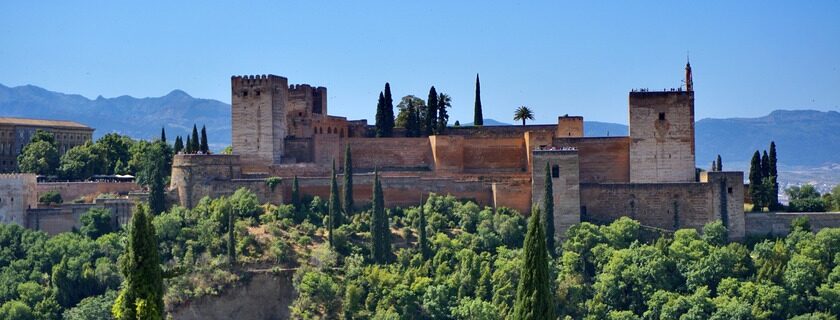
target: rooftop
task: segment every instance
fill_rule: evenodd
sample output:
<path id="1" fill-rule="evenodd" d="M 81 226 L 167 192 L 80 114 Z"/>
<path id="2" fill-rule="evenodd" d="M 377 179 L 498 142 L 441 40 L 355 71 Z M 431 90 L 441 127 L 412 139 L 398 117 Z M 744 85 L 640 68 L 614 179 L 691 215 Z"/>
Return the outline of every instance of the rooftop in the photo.
<path id="1" fill-rule="evenodd" d="M 59 120 L 52 120 L 38 119 L 24 118 L 4 117 L 0 117 L 0 125 L 16 125 L 23 126 L 46 127 L 54 127 L 69 128 L 89 130 L 94 130 L 90 127 L 73 121 Z"/>

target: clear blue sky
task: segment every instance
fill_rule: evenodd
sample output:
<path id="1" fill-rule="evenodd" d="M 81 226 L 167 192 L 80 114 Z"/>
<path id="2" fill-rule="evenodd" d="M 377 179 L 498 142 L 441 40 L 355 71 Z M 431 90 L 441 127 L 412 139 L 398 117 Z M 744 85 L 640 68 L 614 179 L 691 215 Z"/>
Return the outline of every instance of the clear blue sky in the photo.
<path id="1" fill-rule="evenodd" d="M 328 86 L 330 113 L 372 120 L 378 93 L 389 80 L 396 98 L 411 93 L 425 98 L 431 84 L 453 96 L 452 118 L 467 122 L 472 120 L 474 76 L 480 72 L 485 117 L 510 122 L 515 107 L 526 104 L 536 111 L 537 122 L 552 123 L 562 114 L 582 115 L 589 120 L 627 123 L 627 91 L 643 86 L 653 89 L 680 86 L 687 50 L 694 68 L 697 119 L 711 117 L 760 116 L 778 108 L 840 110 L 840 1 L 599 1 L 549 2 L 425 1 L 247 2 L 117 1 L 1 1 L 0 6 L 0 83 L 9 86 L 32 84 L 56 91 L 81 94 L 87 97 L 129 95 L 140 97 L 164 95 L 176 87 L 194 96 L 230 102 L 229 76 L 243 74 L 275 74 L 285 76 L 292 82 Z"/>

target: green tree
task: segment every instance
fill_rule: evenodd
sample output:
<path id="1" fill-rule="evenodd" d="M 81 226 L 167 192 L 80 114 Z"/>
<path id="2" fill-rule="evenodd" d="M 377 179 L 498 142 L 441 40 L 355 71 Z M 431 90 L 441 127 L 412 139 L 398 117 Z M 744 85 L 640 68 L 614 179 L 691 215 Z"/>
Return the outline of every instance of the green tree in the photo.
<path id="1" fill-rule="evenodd" d="M 206 128 L 203 124 L 201 131 L 200 144 L 199 148 L 201 152 L 205 154 L 209 154 L 209 148 L 207 136 L 206 132 Z"/>
<path id="2" fill-rule="evenodd" d="M 772 209 L 777 209 L 780 205 L 778 200 L 779 188 L 778 182 L 777 157 L 777 152 L 775 142 L 771 141 L 768 161 L 769 165 L 769 174 L 772 179 L 772 187 L 769 193 L 769 204 Z"/>
<path id="3" fill-rule="evenodd" d="M 544 183 L 544 194 L 542 210 L 543 215 L 542 222 L 545 227 L 546 245 L 550 254 L 553 256 L 555 255 L 555 238 L 554 217 L 553 215 L 554 211 L 553 184 L 550 164 L 546 161 Z"/>
<path id="4" fill-rule="evenodd" d="M 761 156 L 759 151 L 755 151 L 752 158 L 749 175 L 749 192 L 754 205 L 754 211 L 761 211 L 761 208 L 764 204 L 763 200 L 764 196 L 763 179 L 761 161 Z"/>
<path id="5" fill-rule="evenodd" d="M 375 170 L 372 203 L 371 234 L 372 243 L 371 248 L 372 257 L 374 262 L 379 264 L 386 263 L 390 260 L 391 252 L 391 238 L 389 221 L 384 204 L 384 198 L 378 170 Z"/>
<path id="6" fill-rule="evenodd" d="M 334 247 L 333 238 L 333 231 L 339 228 L 343 223 L 341 206 L 339 198 L 339 190 L 336 175 L 335 160 L 333 160 L 331 175 L 330 185 L 329 208 L 329 244 Z"/>
<path id="7" fill-rule="evenodd" d="M 512 319 L 555 319 L 552 296 L 550 286 L 551 282 L 548 269 L 549 259 L 545 241 L 545 232 L 541 222 L 539 209 L 534 207 L 529 221 L 523 254 L 523 264 L 520 270 L 520 280 L 518 285 Z"/>
<path id="8" fill-rule="evenodd" d="M 110 310 L 117 296 L 117 292 L 110 290 L 102 295 L 89 297 L 82 300 L 79 304 L 72 308 L 65 311 L 62 317 L 66 320 L 109 320 L 113 319 Z"/>
<path id="9" fill-rule="evenodd" d="M 376 131 L 376 137 L 386 137 L 387 118 L 387 113 L 385 109 L 385 100 L 383 92 L 380 92 L 377 103 L 375 119 L 376 121 L 375 127 Z"/>
<path id="10" fill-rule="evenodd" d="M 60 175 L 67 179 L 76 180 L 82 180 L 87 179 L 96 174 L 106 173 L 101 170 L 109 168 L 105 160 L 96 149 L 98 147 L 88 140 L 85 144 L 73 147 L 69 150 L 61 157 L 60 162 L 59 170 Z"/>
<path id="11" fill-rule="evenodd" d="M 148 202 L 151 215 L 156 215 L 165 211 L 166 207 L 165 192 L 164 194 L 165 184 L 165 173 L 167 164 L 165 162 L 166 145 L 162 142 L 156 142 L 147 156 L 146 162 L 148 166 L 145 170 L 144 174 L 149 178 L 149 197 Z"/>
<path id="12" fill-rule="evenodd" d="M 165 129 L 163 126 L 161 129 L 161 133 L 160 140 L 165 143 L 167 142 L 166 136 Z"/>
<path id="13" fill-rule="evenodd" d="M 98 170 L 102 173 L 107 174 L 117 173 L 117 164 L 121 161 L 124 167 L 124 173 L 130 173 L 130 170 L 126 166 L 132 158 L 131 149 L 136 142 L 129 137 L 115 133 L 108 133 L 97 140 L 95 144 L 96 146 L 95 150 L 105 162 L 103 170 Z"/>
<path id="14" fill-rule="evenodd" d="M 762 178 L 766 178 L 770 177 L 770 167 L 769 156 L 766 150 L 764 150 L 762 155 L 761 158 L 761 163 L 760 161 L 761 166 Z"/>
<path id="15" fill-rule="evenodd" d="M 345 148 L 344 165 L 343 188 L 343 207 L 345 216 L 349 218 L 353 215 L 354 202 L 353 199 L 353 169 L 350 145 L 348 142 Z"/>
<path id="16" fill-rule="evenodd" d="M 81 226 L 79 230 L 81 234 L 93 239 L 97 239 L 101 236 L 115 231 L 112 215 L 110 209 L 98 208 L 91 208 L 80 217 Z"/>
<path id="17" fill-rule="evenodd" d="M 480 85 L 479 74 L 476 75 L 475 94 L 474 120 L 473 124 L 476 126 L 483 126 L 483 119 L 481 99 L 480 90 Z"/>
<path id="18" fill-rule="evenodd" d="M 299 182 L 297 176 L 294 176 L 292 185 L 291 196 L 291 203 L 294 208 L 295 212 L 298 213 L 303 211 L 303 207 L 301 202 L 301 198 Z M 300 220 L 295 222 L 299 222 L 298 223 L 302 222 L 302 218 Z M 295 215 L 298 216 L 298 214 Z"/>
<path id="19" fill-rule="evenodd" d="M 195 153 L 193 152 L 195 151 L 191 148 L 193 147 L 192 141 L 190 136 L 188 134 L 184 149 L 184 153 L 189 154 Z"/>
<path id="20" fill-rule="evenodd" d="M 184 150 L 184 147 L 183 142 L 181 136 L 177 136 L 175 140 L 173 150 L 174 148 L 174 153 L 177 154 Z"/>
<path id="21" fill-rule="evenodd" d="M 4 303 L 0 308 L 0 318 L 10 320 L 36 320 L 36 318 L 30 307 L 24 303 L 16 300 L 12 300 Z"/>
<path id="22" fill-rule="evenodd" d="M 385 116 L 386 126 L 385 124 L 384 130 L 385 136 L 390 137 L 393 135 L 393 129 L 395 125 L 394 107 L 393 102 L 390 85 L 388 82 L 386 82 L 384 92 L 384 105 L 383 105 Z"/>
<path id="23" fill-rule="evenodd" d="M 426 112 L 424 118 L 425 123 L 424 126 L 425 131 L 425 135 L 430 136 L 436 134 L 437 122 L 438 95 L 434 86 L 432 86 L 429 91 Z"/>
<path id="24" fill-rule="evenodd" d="M 19 171 L 27 173 L 33 173 L 41 175 L 50 175 L 55 173 L 60 161 L 58 149 L 54 137 L 51 133 L 38 129 L 31 139 L 29 143 L 24 146 L 20 154 L 17 158 Z"/>
<path id="25" fill-rule="evenodd" d="M 420 129 L 419 126 L 418 111 L 415 109 L 413 101 L 409 100 L 408 105 L 406 110 L 407 118 L 405 121 L 405 133 L 406 137 L 415 137 L 419 136 Z"/>
<path id="26" fill-rule="evenodd" d="M 515 121 L 520 120 L 522 121 L 522 125 L 525 126 L 526 124 L 526 120 L 534 120 L 534 114 L 532 110 L 526 106 L 521 106 L 516 109 L 514 114 L 514 118 L 513 118 Z"/>
<path id="27" fill-rule="evenodd" d="M 228 213 L 227 230 L 228 235 L 227 248 L 228 262 L 231 267 L 236 266 L 237 257 L 236 248 L 236 238 L 235 233 L 236 211 Z"/>
<path id="28" fill-rule="evenodd" d="M 723 171 L 722 162 L 721 156 L 718 153 L 716 160 L 716 166 L 715 171 Z"/>
<path id="29" fill-rule="evenodd" d="M 194 126 L 192 130 L 191 141 L 190 139 L 191 144 L 190 151 L 191 149 L 191 153 L 195 153 L 201 151 L 199 137 L 198 131 L 196 126 L 194 123 Z"/>
<path id="30" fill-rule="evenodd" d="M 422 257 L 424 261 L 428 260 L 431 254 L 428 241 L 427 232 L 427 224 L 425 212 L 424 208 L 424 204 L 422 202 L 418 207 L 419 212 L 418 221 L 418 229 L 419 239 L 418 243 L 420 252 Z"/>
<path id="31" fill-rule="evenodd" d="M 146 206 L 138 204 L 131 221 L 128 236 L 128 243 L 120 267 L 124 280 L 120 293 L 113 306 L 112 313 L 117 320 L 138 319 L 141 314 L 149 315 L 149 319 L 163 319 L 164 306 L 163 299 L 164 290 L 160 257 L 158 251 L 158 243 L 154 228 L 148 215 Z"/>
<path id="32" fill-rule="evenodd" d="M 441 135 L 445 133 L 448 123 L 449 119 L 447 108 L 451 108 L 451 98 L 448 94 L 441 92 L 438 96 L 438 104 L 437 111 L 438 109 L 437 126 L 437 134 Z"/>
<path id="33" fill-rule="evenodd" d="M 54 204 L 60 204 L 64 201 L 63 200 L 60 193 L 56 191 L 48 191 L 40 196 L 38 202 L 41 204 L 47 205 Z"/>

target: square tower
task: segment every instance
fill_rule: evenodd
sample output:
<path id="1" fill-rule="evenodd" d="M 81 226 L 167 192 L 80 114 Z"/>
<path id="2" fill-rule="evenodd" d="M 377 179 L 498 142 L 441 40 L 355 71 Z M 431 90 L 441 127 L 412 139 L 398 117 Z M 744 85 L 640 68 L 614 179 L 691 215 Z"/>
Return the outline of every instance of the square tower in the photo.
<path id="1" fill-rule="evenodd" d="M 554 207 L 552 214 L 554 218 L 555 237 L 561 238 L 571 226 L 581 222 L 579 158 L 578 151 L 572 148 L 559 150 L 532 150 L 532 205 L 539 207 L 542 211 L 543 199 L 548 196 L 553 197 Z M 545 188 L 546 174 L 551 176 L 553 195 L 546 195 Z M 546 172 L 546 166 L 550 172 Z"/>
<path id="2" fill-rule="evenodd" d="M 284 140 L 288 132 L 286 118 L 286 99 L 288 95 L 288 80 L 283 77 L 272 75 L 252 75 L 248 76 L 231 76 L 232 134 L 232 143 L 233 153 L 239 155 L 245 163 L 273 164 L 280 163 L 284 150 Z"/>
<path id="3" fill-rule="evenodd" d="M 695 182 L 695 145 L 694 114 L 694 91 L 673 90 L 671 91 L 634 91 L 629 94 L 629 131 L 631 140 L 630 149 L 630 181 L 634 183 L 686 182 Z"/>

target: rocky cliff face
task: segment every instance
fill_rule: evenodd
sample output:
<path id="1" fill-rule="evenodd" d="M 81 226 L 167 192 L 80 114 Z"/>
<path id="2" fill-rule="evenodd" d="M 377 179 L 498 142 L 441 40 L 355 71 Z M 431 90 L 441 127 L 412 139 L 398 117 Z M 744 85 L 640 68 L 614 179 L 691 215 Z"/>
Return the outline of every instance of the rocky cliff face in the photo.
<path id="1" fill-rule="evenodd" d="M 253 274 L 247 282 L 227 290 L 218 296 L 205 296 L 168 311 L 173 319 L 182 320 L 244 319 L 267 320 L 290 319 L 289 307 L 297 296 L 292 283 L 292 271 L 279 274 L 271 274 L 261 273 Z"/>

